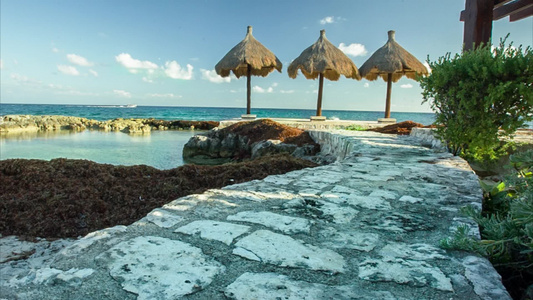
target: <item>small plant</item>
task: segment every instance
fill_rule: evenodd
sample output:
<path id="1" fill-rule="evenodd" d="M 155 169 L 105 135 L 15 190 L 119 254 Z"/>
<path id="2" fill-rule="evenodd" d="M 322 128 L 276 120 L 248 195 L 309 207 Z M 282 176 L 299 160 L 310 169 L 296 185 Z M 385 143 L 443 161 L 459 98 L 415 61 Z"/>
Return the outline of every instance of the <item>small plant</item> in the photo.
<path id="1" fill-rule="evenodd" d="M 353 124 L 345 127 L 344 126 L 344 130 L 359 131 L 365 131 L 369 128 L 364 127 L 360 125 Z"/>

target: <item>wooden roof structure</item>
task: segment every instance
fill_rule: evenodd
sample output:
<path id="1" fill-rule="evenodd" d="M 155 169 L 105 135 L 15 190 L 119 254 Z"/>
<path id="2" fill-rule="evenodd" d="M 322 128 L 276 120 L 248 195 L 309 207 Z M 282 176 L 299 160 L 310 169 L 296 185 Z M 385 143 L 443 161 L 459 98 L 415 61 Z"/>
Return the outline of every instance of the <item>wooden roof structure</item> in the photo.
<path id="1" fill-rule="evenodd" d="M 509 21 L 512 22 L 526 18 L 533 15 L 533 0 L 466 0 L 465 5 L 465 10 L 461 11 L 460 21 L 464 21 L 464 51 L 470 50 L 490 41 L 492 33 L 492 22 L 509 16 Z"/>

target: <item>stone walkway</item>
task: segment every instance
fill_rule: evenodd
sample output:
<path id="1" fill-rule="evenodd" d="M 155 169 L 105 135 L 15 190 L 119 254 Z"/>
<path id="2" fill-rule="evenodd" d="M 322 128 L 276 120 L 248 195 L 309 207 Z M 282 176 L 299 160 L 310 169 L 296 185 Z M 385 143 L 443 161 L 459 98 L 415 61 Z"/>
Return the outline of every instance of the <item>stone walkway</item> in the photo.
<path id="1" fill-rule="evenodd" d="M 386 135 L 369 132 L 339 132 L 312 132 L 313 137 L 321 141 L 324 151 L 339 156 L 335 164 L 288 173 L 181 198 L 153 211 L 144 218 L 129 226 L 117 226 L 92 233 L 76 241 L 61 240 L 53 242 L 24 243 L 18 261 L 8 254 L 2 257 L 4 263 L 0 264 L 0 298 L 9 299 L 203 299 L 502 299 L 510 299 L 502 285 L 499 276 L 487 260 L 470 253 L 440 250 L 438 243 L 460 224 L 469 224 L 472 234 L 479 235 L 477 227 L 458 213 L 460 207 L 470 204 L 480 207 L 481 193 L 476 177 L 463 160 L 445 153 L 418 146 L 419 142 L 413 137 Z M 0 240 L 5 250 L 16 239 L 8 237 Z"/>

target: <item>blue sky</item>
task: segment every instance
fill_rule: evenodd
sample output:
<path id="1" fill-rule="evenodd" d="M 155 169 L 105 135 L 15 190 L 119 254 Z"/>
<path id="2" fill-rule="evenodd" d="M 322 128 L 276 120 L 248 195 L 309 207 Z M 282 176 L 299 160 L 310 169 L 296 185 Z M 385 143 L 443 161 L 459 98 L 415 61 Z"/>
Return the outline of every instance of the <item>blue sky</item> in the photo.
<path id="1" fill-rule="evenodd" d="M 269 1 L 216 1 L 212 0 L 180 1 L 117 0 L 111 1 L 44 1 L 0 0 L 0 15 L 1 103 L 104 104 L 112 105 L 133 103 L 140 105 L 233 107 L 246 107 L 246 77 L 221 79 L 215 75 L 214 66 L 230 49 L 244 38 L 247 26 L 252 25 L 255 38 L 277 55 L 283 64 L 283 73 L 273 72 L 267 77 L 252 77 L 252 108 L 291 108 L 316 109 L 318 80 L 307 80 L 301 74 L 295 79 L 289 79 L 286 70 L 291 61 L 318 39 L 320 30 L 324 28 L 331 43 L 343 49 L 359 68 L 386 41 L 388 30 L 395 30 L 397 42 L 421 61 L 434 60 L 448 52 L 456 53 L 461 51 L 464 24 L 458 20 L 460 11 L 464 9 L 464 0 L 423 0 Z M 353 80 L 342 77 L 338 82 L 325 80 L 323 109 L 384 111 L 386 83 L 382 81 Z M 421 105 L 421 90 L 417 82 L 404 78 L 392 86 L 392 110 L 413 112 L 430 111 L 428 105 Z M 512 23 L 506 18 L 493 23 L 493 40 L 498 40 L 508 33 L 515 45 L 531 46 L 533 42 L 533 17 Z"/>

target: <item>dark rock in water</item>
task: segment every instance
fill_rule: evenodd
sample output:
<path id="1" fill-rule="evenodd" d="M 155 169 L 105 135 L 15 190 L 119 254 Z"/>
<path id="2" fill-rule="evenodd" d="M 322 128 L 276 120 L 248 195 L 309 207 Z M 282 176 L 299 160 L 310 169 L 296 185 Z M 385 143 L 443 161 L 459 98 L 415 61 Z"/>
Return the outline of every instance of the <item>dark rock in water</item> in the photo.
<path id="1" fill-rule="evenodd" d="M 280 153 L 288 153 L 301 158 L 314 155 L 319 152 L 320 146 L 312 140 L 308 133 L 303 130 L 283 125 L 268 119 L 262 119 L 254 121 L 238 123 L 220 130 L 214 129 L 206 133 L 200 134 L 193 137 L 185 144 L 183 151 L 183 157 L 185 161 L 200 164 L 213 164 L 213 161 L 228 161 L 232 160 L 237 161 L 250 158 L 254 159 L 262 156 Z"/>
<path id="2" fill-rule="evenodd" d="M 297 150 L 295 149 L 301 148 L 296 145 L 292 144 L 287 144 L 283 143 L 279 140 L 265 140 L 267 141 L 256 142 L 251 151 L 251 158 L 253 159 L 267 155 L 275 154 L 280 153 L 289 153 L 291 154 Z"/>

